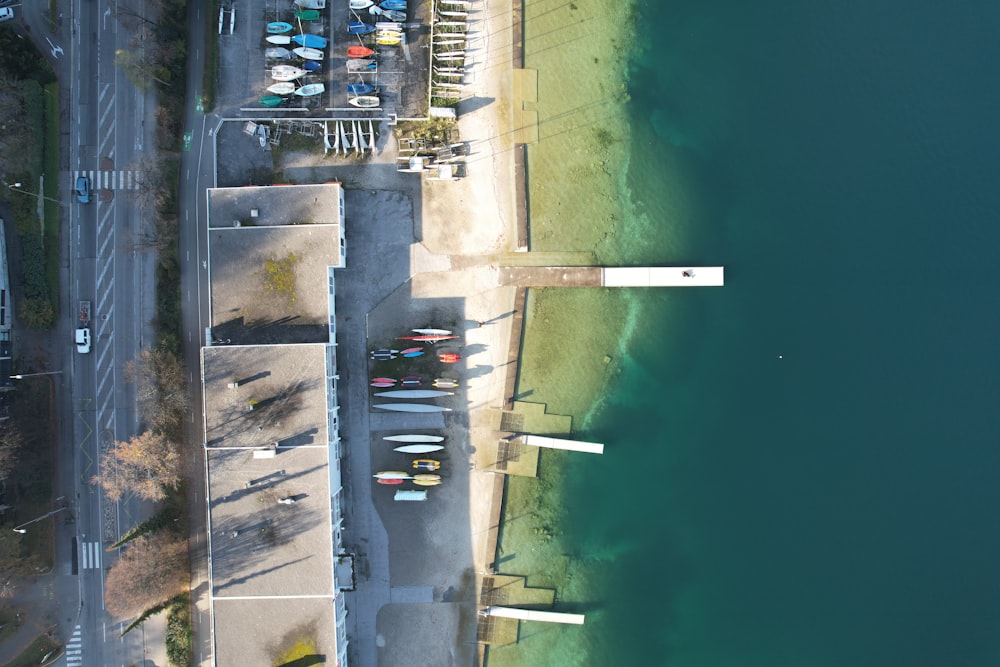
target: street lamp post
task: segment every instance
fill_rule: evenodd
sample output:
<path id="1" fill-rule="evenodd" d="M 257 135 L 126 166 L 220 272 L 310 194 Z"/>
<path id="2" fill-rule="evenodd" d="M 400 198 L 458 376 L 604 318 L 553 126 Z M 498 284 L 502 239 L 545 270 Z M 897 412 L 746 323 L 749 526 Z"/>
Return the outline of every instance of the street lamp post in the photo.
<path id="1" fill-rule="evenodd" d="M 10 190 L 22 193 L 30 196 L 39 198 L 39 199 L 53 202 L 59 205 L 64 205 L 64 203 L 54 198 L 48 197 L 40 193 L 31 192 L 31 191 L 23 189 L 23 184 L 19 181 L 14 183 L 5 183 Z"/>
<path id="2" fill-rule="evenodd" d="M 67 504 L 43 515 L 24 523 L 12 529 L 15 532 L 22 534 L 26 533 L 25 527 L 32 524 L 45 519 L 69 508 Z"/>
<path id="3" fill-rule="evenodd" d="M 46 376 L 50 375 L 61 374 L 63 370 L 55 370 L 57 371 L 39 372 L 35 373 L 19 374 L 8 376 L 12 379 L 21 380 L 25 378 L 39 376 Z"/>

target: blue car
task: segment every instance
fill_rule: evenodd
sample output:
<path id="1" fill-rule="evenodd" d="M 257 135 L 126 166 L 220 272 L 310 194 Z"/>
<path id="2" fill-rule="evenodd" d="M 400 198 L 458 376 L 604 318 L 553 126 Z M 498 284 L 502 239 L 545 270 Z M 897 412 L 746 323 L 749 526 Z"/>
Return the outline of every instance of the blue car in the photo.
<path id="1" fill-rule="evenodd" d="M 81 176 L 77 178 L 75 191 L 79 202 L 85 204 L 91 202 L 91 190 L 89 177 Z"/>

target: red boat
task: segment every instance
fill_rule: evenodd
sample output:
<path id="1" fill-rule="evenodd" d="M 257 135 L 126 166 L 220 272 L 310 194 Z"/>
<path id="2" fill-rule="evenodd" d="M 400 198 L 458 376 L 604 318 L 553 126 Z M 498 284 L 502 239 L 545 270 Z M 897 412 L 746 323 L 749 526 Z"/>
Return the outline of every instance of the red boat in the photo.
<path id="1" fill-rule="evenodd" d="M 404 356 L 420 352 L 423 352 L 423 348 L 417 347 L 411 347 L 413 348 L 408 348 L 400 351 L 400 354 Z"/>
<path id="2" fill-rule="evenodd" d="M 387 485 L 401 485 L 405 480 L 401 478 L 380 478 L 376 480 L 378 484 Z"/>
<path id="3" fill-rule="evenodd" d="M 374 49 L 356 45 L 348 47 L 347 54 L 349 58 L 364 58 L 374 54 Z"/>
<path id="4" fill-rule="evenodd" d="M 426 342 L 436 342 L 444 340 L 455 339 L 459 337 L 455 335 L 418 335 L 416 336 L 412 336 L 398 337 L 397 340 L 417 341 Z"/>
<path id="5" fill-rule="evenodd" d="M 443 363 L 458 363 L 461 359 L 461 355 L 457 353 L 439 353 L 438 358 Z"/>
<path id="6" fill-rule="evenodd" d="M 401 385 L 410 387 L 415 386 L 422 386 L 422 378 L 419 376 L 406 376 L 401 379 Z"/>
<path id="7" fill-rule="evenodd" d="M 371 386 L 378 387 L 390 387 L 395 386 L 397 380 L 392 378 L 384 377 L 376 377 L 371 379 Z"/>

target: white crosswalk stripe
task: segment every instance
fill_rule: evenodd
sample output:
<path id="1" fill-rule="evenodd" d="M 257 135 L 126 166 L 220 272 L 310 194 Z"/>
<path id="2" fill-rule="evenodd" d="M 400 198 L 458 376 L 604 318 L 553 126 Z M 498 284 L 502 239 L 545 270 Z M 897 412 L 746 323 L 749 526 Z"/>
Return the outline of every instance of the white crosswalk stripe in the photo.
<path id="1" fill-rule="evenodd" d="M 102 189 L 111 190 L 130 190 L 137 189 L 139 185 L 139 178 L 137 173 L 131 170 L 97 171 L 76 170 L 72 173 L 71 189 L 76 187 L 76 179 L 81 176 L 89 177 L 93 189 L 98 190 Z"/>
<path id="2" fill-rule="evenodd" d="M 80 570 L 93 569 L 100 569 L 101 565 L 101 547 L 100 542 L 80 542 Z"/>
<path id="3" fill-rule="evenodd" d="M 70 639 L 65 646 L 66 663 L 67 667 L 80 667 L 84 664 L 82 654 L 82 648 L 83 646 L 81 628 L 77 624 Z"/>

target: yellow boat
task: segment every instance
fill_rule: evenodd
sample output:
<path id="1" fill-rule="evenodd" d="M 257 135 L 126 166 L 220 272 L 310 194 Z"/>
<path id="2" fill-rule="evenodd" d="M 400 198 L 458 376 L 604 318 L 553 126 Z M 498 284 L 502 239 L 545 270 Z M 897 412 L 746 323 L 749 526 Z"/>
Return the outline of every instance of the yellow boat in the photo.
<path id="1" fill-rule="evenodd" d="M 440 462 L 432 459 L 415 459 L 413 463 L 412 467 L 417 470 L 432 471 L 440 469 Z"/>
<path id="2" fill-rule="evenodd" d="M 422 486 L 435 486 L 441 484 L 441 479 L 440 475 L 432 474 L 419 474 L 414 476 L 413 477 L 413 483 Z"/>

